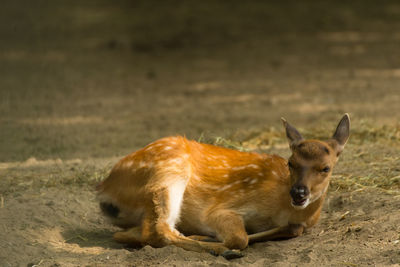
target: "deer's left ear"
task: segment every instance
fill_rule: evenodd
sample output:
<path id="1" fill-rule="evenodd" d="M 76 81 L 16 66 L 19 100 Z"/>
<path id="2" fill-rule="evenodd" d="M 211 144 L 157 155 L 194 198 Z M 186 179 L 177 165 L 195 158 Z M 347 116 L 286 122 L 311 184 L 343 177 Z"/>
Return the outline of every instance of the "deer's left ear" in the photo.
<path id="1" fill-rule="evenodd" d="M 291 125 L 282 117 L 281 119 L 285 128 L 286 132 L 286 135 L 288 139 L 290 148 L 292 149 L 293 147 L 301 141 L 303 140 L 303 138 L 296 128 Z"/>
<path id="2" fill-rule="evenodd" d="M 343 151 L 344 147 L 348 140 L 350 133 L 350 119 L 348 114 L 346 113 L 342 118 L 339 123 L 333 136 L 333 140 L 336 141 L 334 147 L 338 155 Z"/>

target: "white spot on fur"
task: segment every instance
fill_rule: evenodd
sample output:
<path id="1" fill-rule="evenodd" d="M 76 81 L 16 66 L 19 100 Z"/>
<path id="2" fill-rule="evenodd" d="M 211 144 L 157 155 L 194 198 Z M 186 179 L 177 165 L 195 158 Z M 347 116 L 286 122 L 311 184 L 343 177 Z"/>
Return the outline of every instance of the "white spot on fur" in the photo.
<path id="1" fill-rule="evenodd" d="M 150 144 L 146 147 L 144 151 L 147 151 L 154 150 L 158 147 L 163 146 L 163 144 L 159 143 L 152 143 Z"/>
<path id="2" fill-rule="evenodd" d="M 163 148 L 165 152 L 166 151 L 173 149 L 172 148 L 171 146 L 166 146 Z"/>
<path id="3" fill-rule="evenodd" d="M 143 168 L 147 167 L 147 163 L 143 161 L 141 161 L 137 163 L 137 165 L 139 168 Z"/>
<path id="4" fill-rule="evenodd" d="M 238 170 L 242 170 L 250 168 L 259 169 L 259 166 L 255 164 L 248 164 L 250 165 L 240 166 L 234 167 L 231 169 L 236 171 Z"/>
<path id="5" fill-rule="evenodd" d="M 126 164 L 124 165 L 126 168 L 130 168 L 133 164 L 133 162 L 132 161 L 128 161 L 124 163 Z"/>
<path id="6" fill-rule="evenodd" d="M 257 175 L 261 177 L 265 175 L 261 172 L 260 171 Z"/>
<path id="7" fill-rule="evenodd" d="M 233 184 L 228 184 L 224 186 L 219 189 L 218 191 L 224 191 L 232 187 Z"/>
<path id="8" fill-rule="evenodd" d="M 238 167 L 233 167 L 232 170 L 236 171 L 245 169 L 248 167 L 244 166 L 240 166 Z"/>
<path id="9" fill-rule="evenodd" d="M 231 168 L 231 166 L 226 160 L 222 160 L 221 162 L 222 164 L 221 165 L 225 168 Z"/>
<path id="10" fill-rule="evenodd" d="M 251 178 L 249 177 L 248 177 L 243 180 L 243 181 L 247 183 L 248 182 L 249 182 Z"/>
<path id="11" fill-rule="evenodd" d="M 175 224 L 178 222 L 180 214 L 183 197 L 186 187 L 186 181 L 181 179 L 179 179 L 172 184 L 168 187 L 169 199 L 169 215 L 167 221 L 167 222 L 171 229 L 175 229 Z"/>
<path id="12" fill-rule="evenodd" d="M 207 187 L 213 190 L 215 190 L 219 191 L 220 189 L 220 187 L 215 185 L 208 185 Z"/>
<path id="13" fill-rule="evenodd" d="M 259 169 L 259 166 L 255 164 L 251 164 L 247 165 L 248 168 L 252 168 Z"/>
<path id="14" fill-rule="evenodd" d="M 223 166 L 210 166 L 207 168 L 212 169 L 225 169 L 225 167 Z"/>
<path id="15" fill-rule="evenodd" d="M 192 178 L 195 180 L 200 180 L 200 177 L 198 175 L 194 174 L 193 173 Z"/>
<path id="16" fill-rule="evenodd" d="M 207 184 L 200 185 L 202 186 L 200 187 L 205 188 L 213 190 L 220 191 L 221 188 L 219 186 Z"/>
<path id="17" fill-rule="evenodd" d="M 255 184 L 256 182 L 257 184 L 258 179 L 256 178 L 254 179 L 253 179 L 248 183 L 251 185 Z"/>
<path id="18" fill-rule="evenodd" d="M 179 165 L 177 164 L 182 164 L 183 160 L 180 158 L 174 158 L 176 159 L 172 159 L 168 161 L 168 164 Z"/>
<path id="19" fill-rule="evenodd" d="M 154 149 L 163 145 L 164 144 L 154 142 L 150 144 L 146 147 L 148 148 L 145 148 L 145 151 L 149 151 Z"/>
<path id="20" fill-rule="evenodd" d="M 209 157 L 209 158 L 215 160 L 219 160 L 219 157 L 212 155 L 210 156 Z"/>
<path id="21" fill-rule="evenodd" d="M 147 168 L 151 168 L 154 167 L 154 163 L 152 162 L 148 162 L 147 164 Z"/>
<path id="22" fill-rule="evenodd" d="M 277 172 L 273 171 L 271 173 L 273 174 L 271 175 L 278 176 Z"/>

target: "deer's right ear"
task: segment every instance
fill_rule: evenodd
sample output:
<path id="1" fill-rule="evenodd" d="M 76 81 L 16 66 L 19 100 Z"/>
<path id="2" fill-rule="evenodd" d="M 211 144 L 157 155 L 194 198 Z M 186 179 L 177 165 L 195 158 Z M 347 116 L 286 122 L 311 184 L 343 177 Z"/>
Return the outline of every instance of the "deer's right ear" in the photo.
<path id="1" fill-rule="evenodd" d="M 291 125 L 282 117 L 281 119 L 285 128 L 286 132 L 286 135 L 288 139 L 291 150 L 296 144 L 303 140 L 303 138 L 296 128 Z"/>
<path id="2" fill-rule="evenodd" d="M 342 151 L 345 145 L 346 144 L 350 134 L 350 119 L 348 114 L 346 113 L 342 118 L 338 125 L 334 134 L 332 138 L 337 142 L 336 150 L 338 154 L 339 155 Z"/>

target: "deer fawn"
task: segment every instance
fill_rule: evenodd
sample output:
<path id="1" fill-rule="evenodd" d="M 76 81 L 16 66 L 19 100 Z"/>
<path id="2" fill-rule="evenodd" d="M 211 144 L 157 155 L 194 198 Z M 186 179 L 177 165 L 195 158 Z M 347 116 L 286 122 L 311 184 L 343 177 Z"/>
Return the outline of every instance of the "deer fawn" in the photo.
<path id="1" fill-rule="evenodd" d="M 347 113 L 341 120 L 332 138 L 326 141 L 312 140 L 304 140 L 299 132 L 282 118 L 292 154 L 288 161 L 276 155 L 243 152 L 187 140 L 183 137 L 170 137 L 159 140 L 125 157 L 116 164 L 108 177 L 97 187 L 101 210 L 111 219 L 112 223 L 126 230 L 113 234 L 116 241 L 133 245 L 150 245 L 158 248 L 170 244 L 189 250 L 201 252 L 205 251 L 231 258 L 242 256 L 238 250 L 246 248 L 249 242 L 295 237 L 301 235 L 304 229 L 312 226 L 317 223 L 329 183 L 332 170 L 349 137 L 350 121 Z"/>

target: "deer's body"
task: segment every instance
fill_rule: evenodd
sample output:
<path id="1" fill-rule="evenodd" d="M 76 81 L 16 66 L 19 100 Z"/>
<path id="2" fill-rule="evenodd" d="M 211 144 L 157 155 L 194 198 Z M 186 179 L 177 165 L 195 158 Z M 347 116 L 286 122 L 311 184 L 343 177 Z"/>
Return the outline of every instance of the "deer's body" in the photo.
<path id="1" fill-rule="evenodd" d="M 157 247 L 171 244 L 195 251 L 211 251 L 218 254 L 226 253 L 230 249 L 244 249 L 250 241 L 265 240 L 283 237 L 291 237 L 301 234 L 304 228 L 312 227 L 318 220 L 329 182 L 330 171 L 337 159 L 337 145 L 315 140 L 304 140 L 290 135 L 290 128 L 288 135 L 293 152 L 291 159 L 294 163 L 289 168 L 287 160 L 275 155 L 242 152 L 188 140 L 182 137 L 172 137 L 161 139 L 125 157 L 115 165 L 108 178 L 103 181 L 98 187 L 101 209 L 112 219 L 113 223 L 128 230 L 116 233 L 114 237 L 120 242 L 138 244 L 149 244 Z M 304 174 L 315 169 L 322 175 L 303 180 Z M 307 197 L 293 189 L 300 184 L 308 188 Z M 296 169 L 303 158 L 307 161 L 301 169 L 301 174 L 296 174 Z M 223 243 L 205 242 L 208 236 Z M 320 170 L 329 166 L 328 173 Z M 301 159 L 295 159 L 297 155 L 301 155 Z"/>

